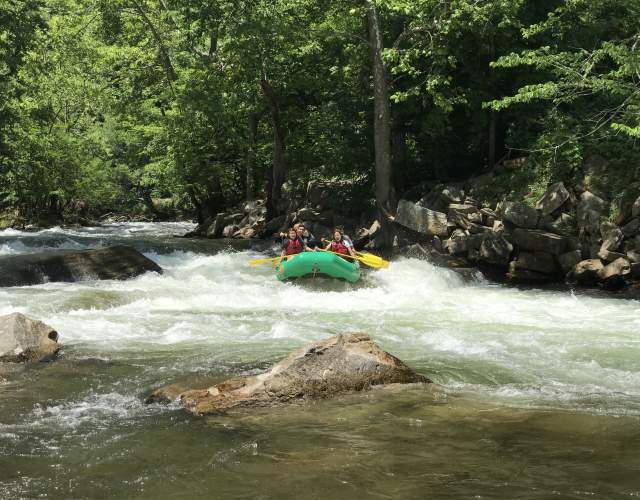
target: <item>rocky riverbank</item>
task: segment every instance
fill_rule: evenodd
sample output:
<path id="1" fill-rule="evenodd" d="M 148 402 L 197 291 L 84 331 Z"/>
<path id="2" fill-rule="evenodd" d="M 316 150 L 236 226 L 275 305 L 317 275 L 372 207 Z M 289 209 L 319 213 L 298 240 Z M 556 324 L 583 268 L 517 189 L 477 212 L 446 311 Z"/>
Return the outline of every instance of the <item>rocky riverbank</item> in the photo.
<path id="1" fill-rule="evenodd" d="M 490 172 L 459 183 L 437 185 L 417 200 L 400 199 L 390 225 L 395 253 L 428 259 L 436 264 L 459 268 L 479 268 L 494 278 L 516 284 L 566 283 L 587 287 L 600 287 L 606 290 L 618 290 L 629 286 L 640 287 L 640 197 L 633 203 L 620 207 L 615 221 L 610 219 L 611 203 L 600 194 L 590 190 L 584 181 L 570 185 L 560 182 L 552 183 L 535 203 L 506 199 L 488 201 L 480 195 L 494 180 L 494 173 Z M 310 182 L 303 198 L 289 200 L 285 215 L 266 221 L 266 210 L 261 200 L 244 203 L 229 212 L 218 214 L 197 227 L 189 236 L 213 238 L 234 238 L 243 239 L 266 238 L 296 222 L 305 222 L 317 237 L 329 237 L 331 226 L 342 225 L 352 235 L 358 249 L 383 250 L 382 224 L 375 219 L 373 210 L 355 212 L 334 205 L 335 193 L 340 187 L 325 183 Z"/>

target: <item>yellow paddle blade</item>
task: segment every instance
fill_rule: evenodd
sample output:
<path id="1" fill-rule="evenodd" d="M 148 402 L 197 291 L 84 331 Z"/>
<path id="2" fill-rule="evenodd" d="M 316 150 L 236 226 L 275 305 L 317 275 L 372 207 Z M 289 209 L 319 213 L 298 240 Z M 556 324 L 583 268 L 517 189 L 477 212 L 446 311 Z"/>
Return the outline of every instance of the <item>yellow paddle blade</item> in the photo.
<path id="1" fill-rule="evenodd" d="M 249 265 L 251 266 L 255 266 L 275 261 L 280 259 L 280 257 L 275 257 L 277 258 L 268 258 L 256 259 L 249 261 Z"/>
<path id="2" fill-rule="evenodd" d="M 372 254 L 366 253 L 357 253 L 360 257 L 361 262 L 371 267 L 382 268 L 389 268 L 389 262 L 385 260 L 378 256 Z"/>

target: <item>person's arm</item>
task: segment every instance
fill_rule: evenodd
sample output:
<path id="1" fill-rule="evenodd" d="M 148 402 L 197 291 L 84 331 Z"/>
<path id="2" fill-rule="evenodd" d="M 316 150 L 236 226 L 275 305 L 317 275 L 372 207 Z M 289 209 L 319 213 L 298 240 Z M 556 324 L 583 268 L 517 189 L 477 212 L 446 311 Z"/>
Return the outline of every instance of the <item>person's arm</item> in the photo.
<path id="1" fill-rule="evenodd" d="M 330 241 L 324 249 L 326 251 L 328 251 L 329 250 L 331 246 L 331 242 Z"/>
<path id="2" fill-rule="evenodd" d="M 356 254 L 354 249 L 353 246 L 347 246 L 347 248 L 349 252 L 352 257 L 356 257 Z"/>

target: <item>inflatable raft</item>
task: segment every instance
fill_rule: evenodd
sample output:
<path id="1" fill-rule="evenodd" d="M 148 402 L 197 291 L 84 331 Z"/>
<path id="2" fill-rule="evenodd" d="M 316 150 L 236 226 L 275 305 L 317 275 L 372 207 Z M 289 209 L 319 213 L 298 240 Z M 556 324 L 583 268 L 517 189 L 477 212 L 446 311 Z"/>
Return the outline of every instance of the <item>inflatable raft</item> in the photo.
<path id="1" fill-rule="evenodd" d="M 317 251 L 318 252 L 304 252 L 290 257 L 277 266 L 275 270 L 277 279 L 281 281 L 307 276 L 328 276 L 334 278 L 346 280 L 353 283 L 359 280 L 360 276 L 360 267 L 357 261 L 351 262 L 338 256 L 334 253 Z"/>

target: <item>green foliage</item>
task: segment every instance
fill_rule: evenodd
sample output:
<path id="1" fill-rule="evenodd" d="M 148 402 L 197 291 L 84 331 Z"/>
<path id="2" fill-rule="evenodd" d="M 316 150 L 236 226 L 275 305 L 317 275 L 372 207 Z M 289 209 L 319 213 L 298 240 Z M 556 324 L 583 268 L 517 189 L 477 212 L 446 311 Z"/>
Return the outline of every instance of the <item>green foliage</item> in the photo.
<path id="1" fill-rule="evenodd" d="M 248 176 L 263 197 L 274 152 L 274 128 L 269 101 L 262 86 L 267 81 L 277 101 L 284 129 L 289 183 L 299 193 L 310 179 L 333 179 L 357 186 L 367 208 L 373 182 L 373 111 L 370 55 L 365 22 L 367 3 L 338 0 L 223 0 L 209 3 L 169 0 L 0 0 L 0 203 L 32 211 L 84 206 L 95 212 L 130 210 L 154 197 L 186 201 L 205 215 L 243 199 Z M 394 181 L 398 196 L 424 183 L 459 178 L 481 171 L 505 155 L 529 157 L 522 171 L 502 173 L 488 195 L 534 198 L 552 181 L 581 179 L 584 160 L 595 153 L 610 159 L 609 196 L 623 204 L 632 195 L 639 157 L 635 142 L 640 136 L 640 66 L 639 3 L 635 0 L 479 0 L 376 0 L 384 37 L 383 57 L 390 77 Z M 256 136 L 248 124 L 257 116 Z"/>

